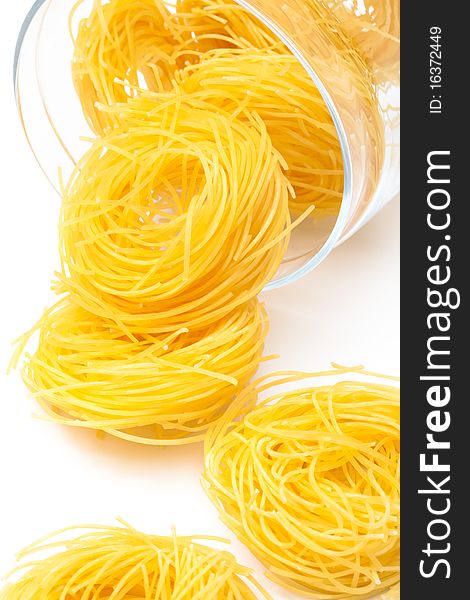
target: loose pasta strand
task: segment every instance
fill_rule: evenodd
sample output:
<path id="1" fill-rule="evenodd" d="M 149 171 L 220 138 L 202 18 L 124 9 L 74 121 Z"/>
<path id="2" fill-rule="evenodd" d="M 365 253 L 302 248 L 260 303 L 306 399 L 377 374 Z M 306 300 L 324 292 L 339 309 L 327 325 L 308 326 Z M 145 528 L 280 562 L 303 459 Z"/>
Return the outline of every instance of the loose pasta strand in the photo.
<path id="1" fill-rule="evenodd" d="M 394 586 L 399 580 L 400 457 L 399 440 L 399 392 L 395 386 L 370 382 L 342 381 L 333 385 L 286 390 L 286 384 L 325 374 L 286 372 L 259 380 L 241 391 L 237 400 L 239 408 L 253 406 L 260 393 L 269 393 L 268 397 L 238 420 L 220 422 L 206 440 L 204 486 L 209 497 L 218 509 L 222 520 L 268 569 L 267 576 L 287 589 L 315 599 L 366 598 Z"/>
<path id="2" fill-rule="evenodd" d="M 360 2 L 356 0 L 346 4 L 343 0 L 323 0 L 331 12 L 353 44 L 357 46 L 379 82 L 388 81 L 398 83 L 400 54 L 400 0 L 365 0 Z M 311 4 L 317 0 L 305 0 Z"/>

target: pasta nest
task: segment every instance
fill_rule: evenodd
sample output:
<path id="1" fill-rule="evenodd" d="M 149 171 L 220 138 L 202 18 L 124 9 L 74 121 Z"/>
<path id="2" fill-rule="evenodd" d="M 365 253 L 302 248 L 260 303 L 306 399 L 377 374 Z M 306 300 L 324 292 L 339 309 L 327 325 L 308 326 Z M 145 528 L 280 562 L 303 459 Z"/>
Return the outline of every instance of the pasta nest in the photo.
<path id="1" fill-rule="evenodd" d="M 107 322 L 85 311 L 66 297 L 46 312 L 33 330 L 25 335 L 18 346 L 14 360 L 20 356 L 28 340 L 35 330 L 39 330 L 39 346 L 32 356 L 27 355 L 22 373 L 25 383 L 50 418 L 56 422 L 75 427 L 98 430 L 123 439 L 149 445 L 174 445 L 201 441 L 206 431 L 215 425 L 233 401 L 236 394 L 254 375 L 262 359 L 264 340 L 268 330 L 267 316 L 263 306 L 255 299 L 236 309 L 223 320 L 215 323 L 203 331 L 190 331 L 186 328 L 158 337 L 143 335 L 137 340 L 131 340 L 111 322 Z"/>
<path id="2" fill-rule="evenodd" d="M 283 172 L 286 164 L 273 145 L 262 120 L 255 113 L 245 122 L 187 102 L 176 93 L 169 94 L 166 103 L 148 93 L 115 108 L 120 114 L 121 127 L 104 137 L 95 139 L 64 190 L 60 231 L 62 270 L 57 292 L 68 292 L 86 309 L 103 318 L 113 320 L 130 334 L 171 332 L 180 327 L 201 328 L 225 316 L 257 295 L 276 273 L 287 250 L 292 224 L 288 204 L 291 187 Z"/>
<path id="3" fill-rule="evenodd" d="M 210 498 L 218 509 L 222 520 L 237 536 L 268 568 L 267 576 L 288 589 L 315 599 L 363 598 L 385 590 L 399 582 L 399 530 L 400 504 L 399 469 L 399 396 L 397 387 L 379 384 L 342 381 L 332 386 L 310 387 L 274 393 L 239 421 L 221 424 L 209 437 L 206 450 L 204 484 Z M 239 402 L 245 405 L 254 403 L 260 392 L 309 376 L 305 374 L 292 374 L 267 383 L 263 379 L 240 392 Z"/>

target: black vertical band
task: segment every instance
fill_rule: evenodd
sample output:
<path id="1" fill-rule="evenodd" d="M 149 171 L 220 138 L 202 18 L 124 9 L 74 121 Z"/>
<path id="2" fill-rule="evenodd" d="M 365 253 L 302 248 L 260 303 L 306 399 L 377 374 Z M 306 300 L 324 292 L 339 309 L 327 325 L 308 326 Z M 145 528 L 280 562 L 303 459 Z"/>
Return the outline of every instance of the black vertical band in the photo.
<path id="1" fill-rule="evenodd" d="M 467 541 L 470 537 L 468 484 L 470 471 L 470 434 L 467 418 L 470 393 L 463 383 L 470 378 L 468 337 L 470 333 L 470 319 L 465 310 L 470 264 L 470 194 L 465 181 L 470 170 L 470 164 L 466 165 L 470 120 L 468 50 L 470 35 L 466 17 L 466 4 L 428 0 L 424 2 L 402 2 L 402 113 L 401 255 L 402 275 L 402 537 L 402 596 L 405 600 L 419 598 L 428 600 L 467 597 Z"/>

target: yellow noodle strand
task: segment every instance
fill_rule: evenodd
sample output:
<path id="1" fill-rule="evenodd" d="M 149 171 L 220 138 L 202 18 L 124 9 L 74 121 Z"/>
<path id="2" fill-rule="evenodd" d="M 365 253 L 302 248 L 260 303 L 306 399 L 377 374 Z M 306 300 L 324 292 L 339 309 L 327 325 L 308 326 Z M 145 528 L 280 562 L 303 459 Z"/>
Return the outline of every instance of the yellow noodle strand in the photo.
<path id="1" fill-rule="evenodd" d="M 111 105 L 119 101 L 125 101 L 131 92 L 129 89 L 144 81 L 150 89 L 158 89 L 169 85 L 176 63 L 172 57 L 177 46 L 176 34 L 171 24 L 172 17 L 162 0 L 113 0 L 107 4 L 100 0 L 94 0 L 91 15 L 79 22 L 77 34 L 74 38 L 75 49 L 72 72 L 74 83 L 85 114 L 92 129 L 101 135 L 119 123 L 95 108 L 97 102 Z M 85 0 L 79 0 L 72 11 L 70 19 L 70 29 L 73 30 L 73 18 Z"/>
<path id="2" fill-rule="evenodd" d="M 375 75 L 379 82 L 388 80 L 398 84 L 400 53 L 400 0 L 353 0 L 347 3 L 342 0 L 322 0 L 337 20 L 352 44 L 356 45 Z M 305 0 L 312 5 L 316 0 Z"/>
<path id="3" fill-rule="evenodd" d="M 239 565 L 233 555 L 225 550 L 216 550 L 200 542 L 214 541 L 220 543 L 226 541 L 217 538 L 177 536 L 175 532 L 169 537 L 143 534 L 125 523 L 123 527 L 87 526 L 67 529 L 42 539 L 19 554 L 20 565 L 9 575 L 9 582 L 0 592 L 0 600 L 226 600 L 252 600 L 271 599 L 268 594 L 255 580 L 250 569 Z M 75 537 L 70 536 L 76 531 L 81 533 Z"/>
<path id="4" fill-rule="evenodd" d="M 400 600 L 400 584 L 397 584 L 381 596 L 381 600 Z"/>
<path id="5" fill-rule="evenodd" d="M 269 392 L 269 396 L 239 421 L 230 421 L 237 412 L 235 404 L 231 409 L 232 413 L 217 425 L 206 440 L 204 485 L 208 495 L 218 509 L 222 520 L 253 552 L 268 568 L 267 576 L 287 589 L 315 599 L 366 598 L 394 586 L 399 579 L 400 457 L 399 440 L 399 393 L 396 387 L 384 384 L 342 381 L 333 385 L 285 390 L 286 384 L 326 374 L 287 372 L 262 378 L 240 392 L 237 400 L 239 409 L 255 404 L 260 393 Z"/>

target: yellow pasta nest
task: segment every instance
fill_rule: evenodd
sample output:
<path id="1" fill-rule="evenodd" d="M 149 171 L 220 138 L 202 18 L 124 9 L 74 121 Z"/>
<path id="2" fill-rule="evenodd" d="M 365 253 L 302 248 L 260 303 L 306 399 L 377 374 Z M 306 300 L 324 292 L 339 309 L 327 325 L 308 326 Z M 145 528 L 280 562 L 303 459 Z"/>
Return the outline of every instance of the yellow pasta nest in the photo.
<path id="1" fill-rule="evenodd" d="M 324 101 L 305 70 L 291 53 L 280 54 L 271 50 L 250 48 L 243 50 L 215 50 L 202 55 L 200 61 L 177 73 L 176 78 L 182 89 L 199 100 L 203 100 L 242 119 L 244 110 L 256 112 L 265 124 L 274 146 L 286 160 L 288 168 L 287 175 L 297 195 L 290 202 L 290 207 L 299 214 L 313 204 L 317 207 L 312 217 L 322 216 L 325 211 L 335 214 L 339 212 L 343 191 L 343 170 L 341 150 L 335 127 Z"/>
<path id="2" fill-rule="evenodd" d="M 209 496 L 219 510 L 221 518 L 268 568 L 267 576 L 286 588 L 315 599 L 333 599 L 369 596 L 387 589 L 399 580 L 399 528 L 400 506 L 399 470 L 399 394 L 396 387 L 380 384 L 341 381 L 333 386 L 306 387 L 292 391 L 279 391 L 264 401 L 240 421 L 222 425 L 208 437 L 203 481 Z M 312 375 L 305 373 L 281 374 L 271 382 L 262 379 L 240 393 L 238 402 L 245 406 L 256 402 L 259 393 Z"/>
<path id="3" fill-rule="evenodd" d="M 24 561 L 10 577 L 11 582 L 0 591 L 0 600 L 113 600 L 257 600 L 270 598 L 257 582 L 248 568 L 239 565 L 231 552 L 214 549 L 201 543 L 205 541 L 224 542 L 216 538 L 147 535 L 129 527 L 95 527 L 69 529 L 42 540 L 23 551 L 18 557 Z M 79 529 L 83 531 L 78 537 L 69 538 L 73 531 Z"/>
<path id="4" fill-rule="evenodd" d="M 235 2 L 216 0 L 180 0 L 176 5 L 176 13 L 171 15 L 162 0 L 139 0 L 133 3 L 128 0 L 111 0 L 107 5 L 97 0 L 89 17 L 80 21 L 75 42 L 73 73 L 76 88 L 86 116 L 93 130 L 101 135 L 122 127 L 121 113 L 114 108 L 129 98 L 142 95 L 145 91 L 162 92 L 177 88 L 190 94 L 189 103 L 195 102 L 193 92 L 197 98 L 208 102 L 207 110 L 225 109 L 237 117 L 242 116 L 244 108 L 258 113 L 266 125 L 274 146 L 285 158 L 289 169 L 287 174 L 296 192 L 296 198 L 290 200 L 290 207 L 297 215 L 313 204 L 318 207 L 315 218 L 338 213 L 343 193 L 343 170 L 341 150 L 337 134 L 326 104 L 304 68 L 286 47 L 257 19 Z"/>
<path id="5" fill-rule="evenodd" d="M 256 114 L 245 122 L 186 103 L 177 93 L 171 94 L 167 103 L 158 102 L 148 93 L 119 106 L 121 129 L 95 141 L 80 163 L 64 192 L 60 235 L 63 270 L 58 291 L 67 291 L 85 308 L 100 317 L 113 320 L 130 334 L 171 332 L 182 326 L 192 329 L 204 327 L 223 317 L 257 295 L 276 273 L 284 256 L 292 227 L 288 204 L 290 186 L 283 172 L 284 161 L 273 147 L 265 126 Z"/>
<path id="6" fill-rule="evenodd" d="M 32 333 L 39 328 L 40 336 L 37 352 L 27 358 L 23 371 L 24 381 L 48 415 L 55 421 L 71 426 L 99 430 L 124 439 L 145 444 L 158 445 L 182 444 L 201 441 L 207 429 L 215 424 L 231 404 L 235 395 L 257 371 L 262 356 L 264 341 L 268 328 L 266 311 L 256 299 L 236 309 L 224 319 L 200 332 L 188 331 L 187 327 L 168 335 L 155 338 L 146 334 L 133 341 L 111 323 L 98 318 L 75 305 L 66 297 L 45 314 L 33 330 L 25 335 L 17 351 L 18 356 Z"/>
<path id="7" fill-rule="evenodd" d="M 172 17 L 163 0 L 113 0 L 107 4 L 99 0 L 95 0 L 90 15 L 79 23 L 77 35 L 74 39 L 75 46 L 72 73 L 75 86 L 85 114 L 92 129 L 98 134 L 102 134 L 118 123 L 111 115 L 103 113 L 96 108 L 97 102 L 109 105 L 124 101 L 133 93 L 132 88 L 144 83 L 150 89 L 158 90 L 163 86 L 170 87 L 173 72 L 177 66 L 173 56 L 179 44 L 171 25 Z M 74 16 L 85 0 L 79 0 L 71 13 L 71 29 Z"/>

